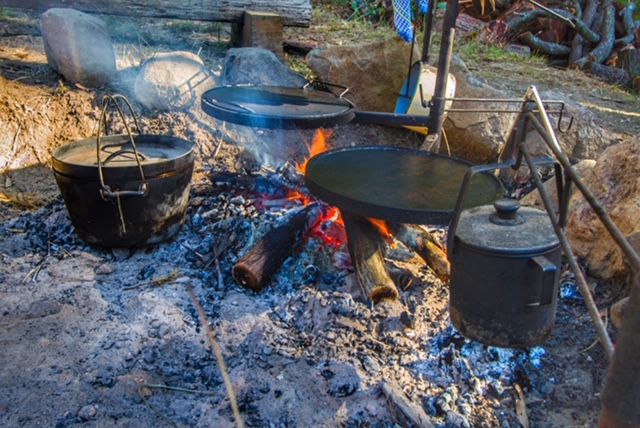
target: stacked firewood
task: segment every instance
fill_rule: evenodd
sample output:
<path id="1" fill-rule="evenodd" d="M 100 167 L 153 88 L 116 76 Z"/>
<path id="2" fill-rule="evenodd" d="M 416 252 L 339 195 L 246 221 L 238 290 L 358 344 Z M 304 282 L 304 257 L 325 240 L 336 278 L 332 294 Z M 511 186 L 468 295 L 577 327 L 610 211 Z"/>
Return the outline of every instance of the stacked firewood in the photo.
<path id="1" fill-rule="evenodd" d="M 477 32 L 477 41 L 505 46 L 510 43 L 517 43 L 529 46 L 532 50 L 551 57 L 555 60 L 564 62 L 570 68 L 577 68 L 598 76 L 612 83 L 640 90 L 640 23 L 633 18 L 637 7 L 634 1 L 630 1 L 624 6 L 612 0 L 518 0 L 499 3 L 494 0 L 474 0 L 469 6 L 462 9 L 455 27 L 464 30 L 472 29 Z"/>

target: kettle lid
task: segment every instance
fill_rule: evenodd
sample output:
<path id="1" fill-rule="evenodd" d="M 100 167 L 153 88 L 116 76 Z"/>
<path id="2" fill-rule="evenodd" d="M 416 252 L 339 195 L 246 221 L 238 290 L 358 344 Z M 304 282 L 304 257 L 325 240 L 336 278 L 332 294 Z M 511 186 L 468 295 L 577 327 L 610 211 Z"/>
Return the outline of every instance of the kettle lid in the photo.
<path id="1" fill-rule="evenodd" d="M 559 245 L 559 241 L 547 212 L 531 207 L 521 207 L 517 200 L 504 198 L 496 201 L 493 206 L 488 205 L 467 209 L 461 213 L 456 232 L 456 238 L 466 245 L 474 247 L 482 251 L 517 253 L 528 254 L 528 253 L 544 251 Z"/>

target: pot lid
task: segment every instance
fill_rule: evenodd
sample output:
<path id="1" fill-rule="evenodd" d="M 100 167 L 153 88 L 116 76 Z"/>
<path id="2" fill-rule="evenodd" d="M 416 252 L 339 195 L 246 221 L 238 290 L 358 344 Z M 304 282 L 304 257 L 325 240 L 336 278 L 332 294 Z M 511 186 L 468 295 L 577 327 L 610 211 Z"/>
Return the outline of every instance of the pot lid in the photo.
<path id="1" fill-rule="evenodd" d="M 331 93 L 313 89 L 309 87 L 299 88 L 272 86 L 247 86 L 242 85 L 216 87 L 203 93 L 201 100 L 202 109 L 208 114 L 216 119 L 253 127 L 274 128 L 316 128 L 329 127 L 350 122 L 355 116 L 355 109 L 353 104 L 344 98 L 337 97 Z"/>
<path id="2" fill-rule="evenodd" d="M 139 157 L 140 163 L 147 178 L 171 172 L 189 165 L 194 161 L 193 144 L 186 140 L 167 135 L 134 134 L 133 137 Z M 53 169 L 58 173 L 79 178 L 97 179 L 98 167 L 97 138 L 90 138 L 69 143 L 60 147 L 53 151 L 52 156 Z M 140 172 L 133 148 L 128 135 L 113 135 L 101 137 L 100 142 L 100 160 L 105 176 L 114 178 L 140 177 Z"/>
<path id="3" fill-rule="evenodd" d="M 305 184 L 313 194 L 327 203 L 347 211 L 364 216 L 405 223 L 446 225 L 450 221 L 464 176 L 471 164 L 457 159 L 424 151 L 397 147 L 375 146 L 364 146 L 355 148 L 340 148 L 323 152 L 311 158 L 306 166 Z M 490 203 L 502 194 L 502 185 L 492 174 L 482 173 L 473 177 L 465 204 L 466 208 Z"/>
<path id="4" fill-rule="evenodd" d="M 462 211 L 455 235 L 460 242 L 477 250 L 487 252 L 516 254 L 532 254 L 544 251 L 559 246 L 559 241 L 547 212 L 533 207 L 520 206 L 516 200 L 498 200 L 492 205 L 480 206 Z"/>

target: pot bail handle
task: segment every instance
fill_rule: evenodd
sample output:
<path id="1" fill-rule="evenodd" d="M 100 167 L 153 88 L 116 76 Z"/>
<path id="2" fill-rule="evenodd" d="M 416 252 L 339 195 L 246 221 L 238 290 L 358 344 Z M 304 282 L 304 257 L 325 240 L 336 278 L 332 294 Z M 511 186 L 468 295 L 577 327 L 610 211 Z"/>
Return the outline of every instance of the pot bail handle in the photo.
<path id="1" fill-rule="evenodd" d="M 99 176 L 101 187 L 100 192 L 101 196 L 104 200 L 117 199 L 121 196 L 143 196 L 147 194 L 148 190 L 148 185 L 145 179 L 141 161 L 146 158 L 138 151 L 130 128 L 127 123 L 125 116 L 116 99 L 121 99 L 128 107 L 134 122 L 136 129 L 141 132 L 131 104 L 126 97 L 118 94 L 111 95 L 107 94 L 103 97 L 102 104 L 102 110 L 99 121 L 96 141 L 97 149 L 97 160 Z M 101 159 L 101 133 L 105 123 L 106 111 L 110 100 L 113 103 L 123 123 L 128 136 L 141 177 L 141 183 L 137 190 L 117 190 L 113 191 L 104 181 L 103 168 L 103 162 Z M 105 159 L 104 164 L 115 157 L 123 153 L 131 153 L 131 150 L 123 149 L 112 154 Z"/>
<path id="2" fill-rule="evenodd" d="M 465 173 L 457 198 L 452 217 L 449 224 L 449 228 L 447 234 L 447 255 L 450 260 L 453 254 L 453 250 L 456 232 L 465 201 L 470 185 L 472 177 L 476 174 L 491 171 L 495 171 L 510 168 L 516 169 L 519 165 L 515 160 L 507 160 L 507 161 L 495 163 L 478 165 L 471 166 Z M 557 165 L 551 158 L 539 158 L 534 160 L 534 164 L 538 165 L 551 164 Z M 515 221 L 518 222 L 517 215 Z"/>

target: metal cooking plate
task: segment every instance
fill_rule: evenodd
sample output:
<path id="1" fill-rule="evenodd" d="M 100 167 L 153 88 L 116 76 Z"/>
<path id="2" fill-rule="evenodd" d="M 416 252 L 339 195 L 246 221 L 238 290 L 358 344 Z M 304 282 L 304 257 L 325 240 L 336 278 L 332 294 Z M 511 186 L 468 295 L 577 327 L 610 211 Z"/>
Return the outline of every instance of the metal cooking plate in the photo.
<path id="1" fill-rule="evenodd" d="M 247 126 L 269 128 L 315 128 L 328 127 L 349 122 L 355 117 L 354 105 L 346 99 L 337 97 L 330 93 L 308 88 L 296 88 L 272 86 L 223 86 L 206 91 L 202 96 L 202 109 L 214 118 Z"/>
<path id="2" fill-rule="evenodd" d="M 331 205 L 359 215 L 404 223 L 446 225 L 450 221 L 465 173 L 472 164 L 453 158 L 428 152 L 402 148 L 374 146 L 343 148 L 326 151 L 311 158 L 306 167 L 305 184 L 314 195 Z M 465 201 L 464 208 L 490 204 L 502 195 L 503 189 L 497 178 L 487 172 L 473 175 Z"/>

